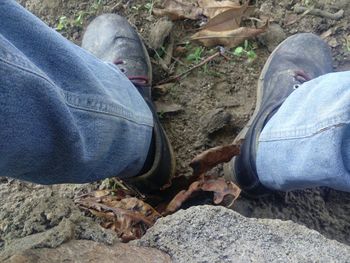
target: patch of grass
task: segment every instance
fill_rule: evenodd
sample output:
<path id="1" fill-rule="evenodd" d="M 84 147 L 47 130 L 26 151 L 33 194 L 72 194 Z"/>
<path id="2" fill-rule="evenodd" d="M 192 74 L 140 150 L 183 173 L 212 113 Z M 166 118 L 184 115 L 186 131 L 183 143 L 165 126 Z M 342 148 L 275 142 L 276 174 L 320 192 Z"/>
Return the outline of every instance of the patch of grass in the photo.
<path id="1" fill-rule="evenodd" d="M 81 10 L 72 17 L 74 18 L 69 18 L 65 16 L 60 17 L 56 26 L 56 30 L 59 31 L 65 31 L 69 28 L 73 28 L 74 27 L 82 29 L 86 17 L 87 17 L 91 15 L 94 15 L 102 8 L 103 4 L 103 0 L 95 0 L 95 2 L 87 9 L 89 10 Z"/>
<path id="2" fill-rule="evenodd" d="M 203 54 L 204 48 L 202 47 L 196 47 L 186 58 L 187 60 L 192 62 L 199 63 L 201 61 Z"/>
<path id="3" fill-rule="evenodd" d="M 156 50 L 154 50 L 155 52 L 156 57 L 159 59 L 160 59 L 165 55 L 166 51 L 165 47 L 163 46 L 162 46 Z"/>
<path id="4" fill-rule="evenodd" d="M 90 13 L 83 11 L 79 11 L 77 15 L 76 15 L 74 19 L 73 24 L 78 27 L 82 27 L 83 25 L 84 20 L 85 16 L 86 16 Z"/>
<path id="5" fill-rule="evenodd" d="M 150 16 L 151 15 L 153 10 L 154 4 L 154 0 L 151 0 L 151 1 L 145 4 L 144 7 L 148 12 Z"/>
<path id="6" fill-rule="evenodd" d="M 102 9 L 103 4 L 103 0 L 95 0 L 95 1 L 92 6 L 91 5 L 90 11 L 94 11 L 97 12 L 101 7 Z"/>
<path id="7" fill-rule="evenodd" d="M 61 16 L 59 19 L 58 23 L 56 27 L 56 30 L 59 31 L 66 30 L 68 26 L 68 21 L 66 16 Z"/>
<path id="8" fill-rule="evenodd" d="M 158 118 L 160 119 L 164 119 L 165 118 L 165 114 L 162 110 L 161 112 L 157 112 Z"/>
<path id="9" fill-rule="evenodd" d="M 245 41 L 243 46 L 236 47 L 233 52 L 233 55 L 239 57 L 246 57 L 248 60 L 250 62 L 256 59 L 257 55 L 254 49 L 253 45 L 246 40 Z"/>

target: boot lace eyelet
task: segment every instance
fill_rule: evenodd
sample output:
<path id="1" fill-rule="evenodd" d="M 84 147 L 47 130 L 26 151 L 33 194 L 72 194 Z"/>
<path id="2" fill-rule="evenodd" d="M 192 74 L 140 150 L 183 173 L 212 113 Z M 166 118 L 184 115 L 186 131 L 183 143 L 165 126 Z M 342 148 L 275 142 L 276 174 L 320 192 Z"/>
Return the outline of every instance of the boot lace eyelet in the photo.
<path id="1" fill-rule="evenodd" d="M 295 84 L 294 86 L 293 84 L 293 89 L 295 90 L 299 88 L 301 86 L 299 84 Z"/>

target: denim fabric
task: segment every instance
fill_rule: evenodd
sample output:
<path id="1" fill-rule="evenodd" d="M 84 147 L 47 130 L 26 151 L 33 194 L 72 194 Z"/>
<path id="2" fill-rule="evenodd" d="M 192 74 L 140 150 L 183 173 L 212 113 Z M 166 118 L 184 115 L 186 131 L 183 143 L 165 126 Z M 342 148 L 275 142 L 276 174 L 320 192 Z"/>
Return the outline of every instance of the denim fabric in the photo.
<path id="1" fill-rule="evenodd" d="M 277 112 L 268 122 L 260 135 L 257 156 L 257 168 L 260 181 L 268 188 L 285 191 L 310 187 L 325 186 L 344 191 L 350 192 L 350 72 L 341 72 L 324 75 L 303 84 L 289 96 Z"/>
<path id="2" fill-rule="evenodd" d="M 67 40 L 12 0 L 1 0 L 0 5 L 0 176 L 12 177 L 43 184 L 64 183 L 80 183 L 93 181 L 113 176 L 128 177 L 136 175 L 142 167 L 146 158 L 151 140 L 153 123 L 152 113 L 132 83 L 113 65 L 105 63 Z"/>

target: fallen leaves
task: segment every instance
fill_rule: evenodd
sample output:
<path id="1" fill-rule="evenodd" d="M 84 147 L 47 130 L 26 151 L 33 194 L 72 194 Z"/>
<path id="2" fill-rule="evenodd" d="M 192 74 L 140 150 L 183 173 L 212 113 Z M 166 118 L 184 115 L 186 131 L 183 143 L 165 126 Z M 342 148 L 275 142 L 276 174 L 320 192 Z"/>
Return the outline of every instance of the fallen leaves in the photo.
<path id="1" fill-rule="evenodd" d="M 228 182 L 222 178 L 217 178 L 215 179 L 204 177 L 198 181 L 193 182 L 187 190 L 183 190 L 178 193 L 171 201 L 166 208 L 164 214 L 170 214 L 176 211 L 181 207 L 184 202 L 188 200 L 193 196 L 195 192 L 201 191 L 212 192 L 214 193 L 214 198 L 213 202 L 217 205 L 223 202 L 224 198 L 228 196 L 232 197 L 231 204 L 237 199 L 241 192 L 240 188 L 233 183 L 232 182 Z"/>
<path id="2" fill-rule="evenodd" d="M 212 18 L 228 10 L 237 9 L 239 9 L 239 5 L 238 1 L 237 3 L 230 1 L 222 1 L 204 0 L 198 0 L 198 3 L 200 7 L 201 7 L 203 11 L 203 15 L 209 18 Z"/>
<path id="3" fill-rule="evenodd" d="M 191 38 L 191 40 L 200 42 L 203 45 L 207 47 L 211 47 L 215 46 L 220 45 L 230 48 L 237 46 L 243 42 L 248 39 L 256 36 L 266 31 L 268 25 L 268 21 L 264 26 L 260 28 L 254 28 L 240 27 L 236 29 L 223 31 L 214 31 L 209 28 L 208 29 L 204 29 L 195 34 Z"/>
<path id="4" fill-rule="evenodd" d="M 239 155 L 240 151 L 240 147 L 239 146 L 234 144 L 230 144 L 230 145 L 214 147 L 198 155 L 191 161 L 190 166 L 192 167 L 194 176 L 198 176 L 208 171 L 214 167 L 221 163 L 227 162 L 231 160 L 233 156 L 235 156 Z"/>
<path id="5" fill-rule="evenodd" d="M 249 1 L 242 5 L 236 2 L 229 1 L 199 0 L 195 2 L 187 2 L 187 0 L 166 0 L 163 5 L 163 9 L 154 9 L 153 14 L 160 16 L 169 16 L 170 19 L 175 20 L 187 18 L 188 19 L 197 20 L 204 16 L 208 18 L 209 20 L 202 28 L 189 39 L 198 42 L 204 46 L 209 47 L 220 45 L 230 48 L 237 46 L 247 39 L 254 37 L 266 31 L 268 24 L 268 20 L 262 28 L 257 28 L 241 27 L 242 18 L 251 16 L 255 10 L 255 6 L 249 6 Z"/>
<path id="6" fill-rule="evenodd" d="M 221 204 L 230 207 L 239 196 L 241 191 L 239 187 L 221 177 L 213 175 L 209 176 L 205 174 L 220 163 L 227 162 L 234 156 L 239 154 L 239 146 L 233 145 L 220 146 L 210 149 L 200 154 L 192 160 L 190 165 L 193 169 L 193 175 L 190 180 L 178 177 L 173 180 L 171 185 L 166 188 L 161 188 L 155 197 L 154 195 L 144 196 L 116 179 L 113 185 L 119 187 L 115 190 L 107 189 L 95 191 L 80 196 L 75 199 L 75 203 L 83 210 L 98 218 L 102 227 L 115 231 L 123 242 L 127 242 L 139 238 L 160 218 L 175 212 L 179 209 L 188 201 L 195 197 L 201 192 L 208 192 L 213 193 L 213 204 L 217 205 Z"/>
<path id="7" fill-rule="evenodd" d="M 138 198 L 128 196 L 122 191 L 104 190 L 100 190 L 78 197 L 75 201 L 80 207 L 90 212 L 95 216 L 103 220 L 101 224 L 105 228 L 114 230 L 124 243 L 134 239 L 140 238 L 148 228 L 152 226 L 161 215 L 152 207 Z"/>
<path id="8" fill-rule="evenodd" d="M 187 2 L 179 0 L 165 0 L 164 4 L 163 5 L 164 8 L 160 9 L 156 8 L 153 8 L 153 14 L 157 16 L 167 16 L 172 20 L 186 19 L 190 19 L 194 20 L 199 19 L 202 14 L 203 14 L 203 10 L 197 5 L 190 2 Z"/>
<path id="9" fill-rule="evenodd" d="M 239 28 L 240 25 L 243 17 L 248 17 L 252 14 L 255 9 L 255 7 L 254 6 L 250 6 L 247 4 L 239 6 L 237 6 L 233 7 L 222 12 L 217 15 L 208 21 L 201 29 L 205 29 L 213 31 L 223 31 L 232 30 L 238 28 Z"/>

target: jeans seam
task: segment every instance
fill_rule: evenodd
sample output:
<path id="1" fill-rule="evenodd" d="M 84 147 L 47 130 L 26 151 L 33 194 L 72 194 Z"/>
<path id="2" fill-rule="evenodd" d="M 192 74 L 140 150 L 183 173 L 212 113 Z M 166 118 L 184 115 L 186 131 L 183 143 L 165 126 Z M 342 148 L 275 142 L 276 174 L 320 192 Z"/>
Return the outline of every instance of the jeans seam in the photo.
<path id="1" fill-rule="evenodd" d="M 49 83 L 54 86 L 56 85 L 50 81 L 47 77 L 32 70 L 26 67 L 21 66 L 16 64 L 13 64 L 13 63 L 2 58 L 0 58 L 0 62 L 2 62 L 18 69 L 21 70 L 25 71 L 34 75 L 41 78 Z"/>
<path id="2" fill-rule="evenodd" d="M 350 123 L 349 117 L 349 113 L 346 111 L 342 111 L 342 112 L 333 114 L 335 115 L 319 122 L 314 125 L 307 127 L 306 125 L 304 128 L 276 131 L 278 132 L 267 132 L 267 134 L 262 134 L 259 139 L 259 142 L 269 141 L 288 140 L 299 139 L 311 137 L 317 134 L 330 129 L 335 128 L 346 125 Z"/>
<path id="3" fill-rule="evenodd" d="M 102 114 L 119 117 L 137 124 L 146 126 L 153 127 L 153 117 L 152 119 L 145 116 L 136 116 L 130 111 L 121 106 L 117 105 L 113 103 L 107 103 L 94 99 L 92 100 L 92 104 L 88 106 L 84 106 L 83 103 L 87 104 L 87 100 L 91 99 L 91 96 L 86 96 L 83 99 L 82 96 L 77 95 L 68 91 L 62 90 L 62 94 L 68 106 L 73 108 Z M 86 100 L 83 102 L 80 100 Z"/>
<path id="4" fill-rule="evenodd" d="M 100 101 L 93 100 L 100 105 L 100 109 L 93 108 L 89 107 L 85 107 L 77 104 L 78 103 L 69 103 L 69 98 L 75 97 L 75 101 L 80 96 L 64 90 L 58 87 L 60 89 L 62 97 L 63 97 L 66 105 L 72 108 L 103 114 L 119 117 L 132 122 L 142 125 L 146 126 L 153 127 L 153 117 L 152 119 L 145 116 L 136 116 L 126 109 L 124 109 L 120 106 L 109 104 L 109 105 Z M 42 79 L 47 82 L 53 86 L 57 86 L 44 76 L 27 68 L 12 63 L 0 57 L 0 62 L 9 65 L 18 69 L 18 70 L 22 70 Z M 105 108 L 107 110 L 101 110 L 101 108 Z"/>

